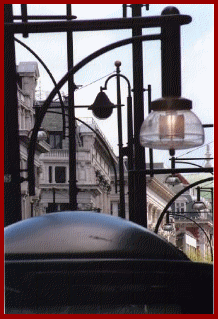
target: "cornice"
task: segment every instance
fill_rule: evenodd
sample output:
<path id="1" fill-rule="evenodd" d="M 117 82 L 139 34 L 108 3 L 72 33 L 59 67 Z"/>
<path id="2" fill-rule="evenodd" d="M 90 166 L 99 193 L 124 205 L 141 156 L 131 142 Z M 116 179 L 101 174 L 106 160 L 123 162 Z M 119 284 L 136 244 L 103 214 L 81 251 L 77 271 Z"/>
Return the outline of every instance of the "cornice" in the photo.
<path id="1" fill-rule="evenodd" d="M 154 177 L 148 181 L 147 187 L 154 191 L 156 193 L 165 200 L 168 201 L 174 196 L 175 196 L 175 193 L 171 191 L 168 187 L 164 186 L 165 185 L 156 178 Z"/>

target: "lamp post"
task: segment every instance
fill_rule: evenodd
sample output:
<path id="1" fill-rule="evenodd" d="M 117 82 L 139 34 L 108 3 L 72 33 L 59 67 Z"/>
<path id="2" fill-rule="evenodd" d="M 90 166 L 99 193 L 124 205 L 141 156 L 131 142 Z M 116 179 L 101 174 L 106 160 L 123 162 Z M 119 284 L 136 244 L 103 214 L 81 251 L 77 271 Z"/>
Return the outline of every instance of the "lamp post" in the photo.
<path id="1" fill-rule="evenodd" d="M 69 164 L 70 162 L 69 169 L 69 173 L 70 177 L 69 182 L 69 206 L 71 210 L 77 210 L 77 195 L 78 191 L 76 183 L 76 133 L 75 116 L 74 93 L 76 87 L 74 83 L 74 75 L 72 74 L 68 80 L 68 100 L 69 124 Z M 68 71 L 73 68 L 73 33 L 69 30 L 67 33 L 67 53 Z M 71 20 L 71 4 L 66 4 L 67 14 L 67 21 Z"/>
<path id="2" fill-rule="evenodd" d="M 204 144 L 204 131 L 201 123 L 197 116 L 190 111 L 192 107 L 192 102 L 189 100 L 181 97 L 181 64 L 180 41 L 180 26 L 177 22 L 167 27 L 162 25 L 161 32 L 161 54 L 162 76 L 162 98 L 156 100 L 151 103 L 151 109 L 152 111 L 143 123 L 140 133 L 140 141 L 143 146 L 156 149 L 167 149 L 171 150 L 191 148 Z M 168 14 L 177 15 L 180 13 L 176 7 L 168 7 L 161 12 L 163 16 Z"/>
<path id="3" fill-rule="evenodd" d="M 120 60 L 115 62 L 116 69 L 116 73 L 107 78 L 105 82 L 104 87 L 101 87 L 101 91 L 97 96 L 93 104 L 88 109 L 93 111 L 93 115 L 100 119 L 105 119 L 109 117 L 112 113 L 114 107 L 117 107 L 118 138 L 119 154 L 119 178 L 120 200 L 120 205 L 119 216 L 125 219 L 125 192 L 124 169 L 124 164 L 123 159 L 126 154 L 128 157 L 128 173 L 133 167 L 133 134 L 132 111 L 132 107 L 131 86 L 129 81 L 124 75 L 120 74 L 120 68 L 121 64 Z M 121 78 L 125 79 L 128 85 L 127 110 L 128 134 L 128 147 L 124 148 L 123 145 L 122 122 L 121 100 L 120 79 Z M 103 90 L 107 90 L 107 85 L 110 80 L 116 76 L 117 100 L 117 105 L 112 104 L 104 92 L 102 92 Z M 134 186 L 131 174 L 128 174 L 129 196 L 129 212 L 130 220 L 134 220 Z"/>
<path id="4" fill-rule="evenodd" d="M 212 215 L 213 217 L 214 207 L 214 203 L 213 205 L 214 197 L 214 193 L 213 195 L 214 191 L 214 188 L 212 187 L 200 187 L 200 191 L 207 192 L 209 192 L 211 195 L 211 207 Z"/>
<path id="5" fill-rule="evenodd" d="M 172 170 L 172 174 L 166 178 L 165 183 L 166 183 L 173 186 L 180 184 L 180 180 L 179 179 L 175 174 L 175 159 L 174 154 L 175 156 L 175 151 L 176 150 L 172 149 L 170 151 L 170 155 L 172 156 L 171 160 L 172 158 L 171 164 L 172 164 L 171 166 Z"/>
<path id="6" fill-rule="evenodd" d="M 197 192 L 197 201 L 193 203 L 192 208 L 192 209 L 196 210 L 200 212 L 202 210 L 206 209 L 206 208 L 205 204 L 201 201 L 200 196 L 200 188 L 199 186 L 196 188 Z"/>
<path id="7" fill-rule="evenodd" d="M 171 163 L 172 174 L 168 176 L 167 177 L 165 181 L 165 183 L 166 183 L 173 186 L 177 185 L 181 183 L 180 179 L 175 174 L 175 164 L 177 163 L 188 164 L 194 166 L 195 166 L 201 169 L 201 172 L 208 172 L 212 174 L 213 176 L 213 169 L 209 171 L 207 169 L 208 167 L 205 168 L 201 165 L 195 164 L 197 163 L 188 162 L 185 160 L 203 160 L 206 158 L 186 158 L 178 159 L 174 157 L 174 153 L 171 158 L 170 157 Z"/>
<path id="8" fill-rule="evenodd" d="M 134 42 L 132 47 L 133 59 L 133 74 L 138 75 L 133 77 L 133 94 L 134 108 L 133 112 L 134 124 L 134 150 L 135 154 L 134 161 L 134 169 L 137 171 L 142 169 L 146 169 L 145 151 L 140 143 L 140 129 L 143 123 L 144 117 L 144 97 L 143 74 L 143 53 L 142 42 L 138 41 Z M 134 218 L 135 222 L 146 227 L 147 227 L 147 205 L 146 182 L 146 177 L 139 174 L 134 174 L 134 192 L 135 202 L 134 202 L 136 214 Z M 140 17 L 143 4 L 131 4 L 132 12 L 132 17 Z M 132 35 L 133 37 L 142 35 L 142 29 L 139 25 L 135 24 L 132 30 Z M 150 6 L 146 5 L 146 9 L 148 10 Z"/>

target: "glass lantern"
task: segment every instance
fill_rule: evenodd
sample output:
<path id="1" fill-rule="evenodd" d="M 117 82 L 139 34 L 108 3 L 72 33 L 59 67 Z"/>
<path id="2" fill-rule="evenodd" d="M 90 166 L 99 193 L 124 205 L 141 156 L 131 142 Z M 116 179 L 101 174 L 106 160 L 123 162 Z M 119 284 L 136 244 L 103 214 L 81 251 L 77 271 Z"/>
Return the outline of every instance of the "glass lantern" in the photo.
<path id="1" fill-rule="evenodd" d="M 151 103 L 152 110 L 141 126 L 140 135 L 140 142 L 142 146 L 154 149 L 161 149 L 165 150 L 170 149 L 184 149 L 193 148 L 202 145 L 204 142 L 204 130 L 199 119 L 191 110 L 191 101 L 181 98 L 162 98 Z"/>

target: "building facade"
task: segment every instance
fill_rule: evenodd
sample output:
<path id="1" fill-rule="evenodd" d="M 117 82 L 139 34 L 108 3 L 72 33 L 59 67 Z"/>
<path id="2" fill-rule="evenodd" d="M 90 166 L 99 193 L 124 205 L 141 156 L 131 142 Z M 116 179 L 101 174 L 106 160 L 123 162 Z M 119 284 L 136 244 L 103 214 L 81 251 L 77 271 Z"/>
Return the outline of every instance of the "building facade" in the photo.
<path id="1" fill-rule="evenodd" d="M 83 119 L 89 127 L 81 123 L 77 125 L 76 132 L 77 136 L 76 157 L 76 175 L 78 192 L 77 197 L 78 210 L 94 210 L 108 214 L 111 213 L 110 197 L 112 177 L 112 167 L 111 160 L 113 159 L 115 166 L 117 163 L 117 158 L 94 120 L 90 119 Z M 60 115 L 57 115 L 60 121 L 50 121 L 54 114 L 47 114 L 43 124 L 49 132 L 49 142 L 52 150 L 48 153 L 42 154 L 40 158 L 42 163 L 43 169 L 40 185 L 42 192 L 41 202 L 44 208 L 44 213 L 53 211 L 57 211 L 69 209 L 68 205 L 69 201 L 69 148 L 68 138 L 62 140 L 61 122 Z M 53 127 L 51 128 L 51 123 L 53 123 Z M 57 130 L 55 132 L 55 126 Z"/>
<path id="2" fill-rule="evenodd" d="M 40 176 L 42 168 L 42 164 L 40 160 L 40 156 L 42 153 L 50 151 L 50 146 L 46 142 L 42 141 L 37 142 L 34 162 L 35 168 L 36 192 L 35 196 L 28 196 L 27 171 L 27 167 L 28 147 L 32 130 L 34 126 L 35 118 L 35 112 L 34 108 L 35 102 L 35 91 L 37 83 L 39 76 L 38 66 L 36 62 L 21 62 L 17 67 L 18 82 L 17 86 L 18 108 L 19 133 L 20 145 L 20 166 L 22 182 L 21 185 L 21 195 L 22 217 L 23 219 L 35 216 L 41 214 L 41 205 L 40 201 L 41 197 L 40 180 Z"/>

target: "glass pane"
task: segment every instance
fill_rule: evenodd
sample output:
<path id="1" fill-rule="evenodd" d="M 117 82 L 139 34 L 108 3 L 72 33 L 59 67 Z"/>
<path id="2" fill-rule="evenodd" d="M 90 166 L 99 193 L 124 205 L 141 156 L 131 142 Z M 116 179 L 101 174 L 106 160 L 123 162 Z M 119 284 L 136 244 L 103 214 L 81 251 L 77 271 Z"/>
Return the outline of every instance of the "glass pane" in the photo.
<path id="1" fill-rule="evenodd" d="M 60 135 L 56 135 L 55 138 L 55 147 L 58 148 L 56 149 L 61 148 L 61 136 Z"/>
<path id="2" fill-rule="evenodd" d="M 49 138 L 49 143 L 51 147 L 51 148 L 55 148 L 55 144 L 54 135 L 50 135 Z"/>
<path id="3" fill-rule="evenodd" d="M 55 182 L 58 183 L 65 183 L 66 179 L 66 168 L 64 167 L 55 167 Z"/>

